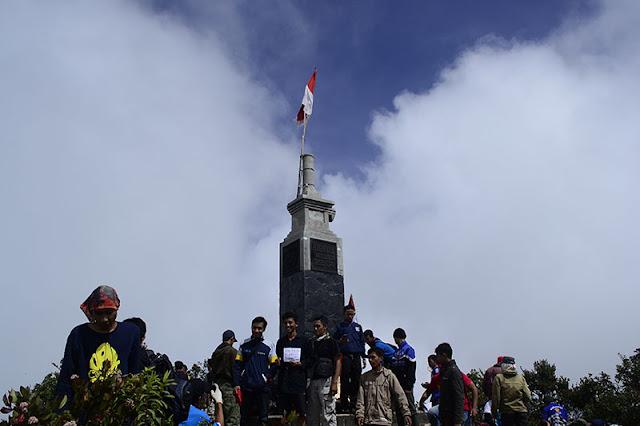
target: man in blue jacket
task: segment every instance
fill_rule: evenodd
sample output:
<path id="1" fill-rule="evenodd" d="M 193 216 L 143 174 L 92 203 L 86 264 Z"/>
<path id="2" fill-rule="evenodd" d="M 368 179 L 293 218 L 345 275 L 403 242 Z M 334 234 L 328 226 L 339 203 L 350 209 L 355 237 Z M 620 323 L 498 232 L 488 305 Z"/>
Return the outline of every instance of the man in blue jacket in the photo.
<path id="1" fill-rule="evenodd" d="M 384 351 L 384 357 L 383 366 L 387 368 L 391 368 L 392 359 L 396 349 L 390 345 L 384 342 L 380 339 L 374 336 L 373 330 L 364 330 L 364 336 L 365 342 L 371 347 L 378 347 Z"/>
<path id="2" fill-rule="evenodd" d="M 338 324 L 332 338 L 337 340 L 340 346 L 342 357 L 341 388 L 341 406 L 343 411 L 355 413 L 356 403 L 358 392 L 360 378 L 362 370 L 366 365 L 364 336 L 362 327 L 353 320 L 355 316 L 355 309 L 352 305 L 348 305 L 343 308 L 344 321 Z"/>
<path id="3" fill-rule="evenodd" d="M 235 360 L 234 371 L 234 392 L 241 402 L 241 426 L 248 425 L 251 415 L 257 414 L 261 423 L 267 423 L 270 385 L 272 374 L 271 366 L 277 359 L 275 348 L 272 342 L 263 339 L 263 334 L 268 324 L 264 317 L 258 316 L 252 320 L 252 335 L 241 345 Z"/>
<path id="4" fill-rule="evenodd" d="M 398 379 L 406 395 L 413 423 L 417 425 L 417 413 L 415 407 L 415 401 L 413 393 L 413 388 L 416 378 L 416 357 L 414 349 L 406 342 L 406 332 L 401 328 L 397 328 L 393 334 L 394 341 L 398 347 L 393 356 L 391 369 Z M 396 407 L 398 422 L 400 426 L 404 425 L 403 416 L 400 415 L 398 407 Z"/>

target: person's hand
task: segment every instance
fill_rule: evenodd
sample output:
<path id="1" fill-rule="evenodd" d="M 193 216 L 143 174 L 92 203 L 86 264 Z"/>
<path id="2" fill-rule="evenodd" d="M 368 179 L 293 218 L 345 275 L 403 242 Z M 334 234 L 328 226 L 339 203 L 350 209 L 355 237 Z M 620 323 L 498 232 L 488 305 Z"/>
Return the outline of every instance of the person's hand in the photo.
<path id="1" fill-rule="evenodd" d="M 364 358 L 362 359 L 363 363 L 363 369 L 366 368 L 366 358 Z"/>
<path id="2" fill-rule="evenodd" d="M 238 395 L 241 388 L 240 386 L 235 386 L 233 390 L 234 394 L 237 395 Z"/>
<path id="3" fill-rule="evenodd" d="M 301 362 L 290 362 L 290 365 L 293 367 L 302 367 L 302 366 Z"/>
<path id="4" fill-rule="evenodd" d="M 362 426 L 364 422 L 364 418 L 362 417 L 358 417 L 357 419 L 356 417 L 356 422 L 358 426 Z"/>
<path id="5" fill-rule="evenodd" d="M 405 416 L 405 425 L 410 426 L 412 426 L 412 420 L 410 416 Z"/>
<path id="6" fill-rule="evenodd" d="M 281 364 L 281 358 L 279 357 L 275 360 L 274 364 L 279 367 Z"/>
<path id="7" fill-rule="evenodd" d="M 333 395 L 337 394 L 337 382 L 333 381 L 332 382 L 330 390 L 331 394 Z"/>
<path id="8" fill-rule="evenodd" d="M 222 393 L 218 385 L 214 383 L 210 392 L 211 397 L 216 404 L 222 404 L 223 402 L 222 397 Z"/>
<path id="9" fill-rule="evenodd" d="M 349 341 L 347 336 L 345 335 L 341 337 L 339 341 L 339 344 L 342 345 L 346 344 Z"/>
<path id="10" fill-rule="evenodd" d="M 421 386 L 426 389 L 428 388 L 429 384 L 429 382 L 423 382 L 425 383 L 421 383 Z"/>
<path id="11" fill-rule="evenodd" d="M 473 408 L 472 408 L 471 412 L 471 416 L 473 417 L 477 416 L 478 412 L 477 408 L 475 407 Z"/>

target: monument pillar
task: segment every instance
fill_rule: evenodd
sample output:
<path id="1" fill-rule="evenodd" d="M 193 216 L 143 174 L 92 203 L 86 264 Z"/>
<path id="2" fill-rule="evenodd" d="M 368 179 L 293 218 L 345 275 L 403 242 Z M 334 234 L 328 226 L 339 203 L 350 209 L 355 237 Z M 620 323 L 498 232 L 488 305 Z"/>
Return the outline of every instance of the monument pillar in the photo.
<path id="1" fill-rule="evenodd" d="M 326 315 L 329 320 L 329 330 L 333 330 L 336 324 L 342 320 L 342 309 L 344 305 L 344 294 L 342 240 L 330 230 L 329 223 L 333 221 L 336 213 L 333 208 L 334 202 L 322 198 L 315 188 L 314 156 L 306 153 L 303 157 L 303 187 L 300 195 L 288 204 L 287 208 L 292 217 L 291 231 L 280 245 L 280 316 L 287 311 L 296 312 L 300 318 L 298 332 L 310 337 L 314 334 L 312 320 L 317 315 Z"/>

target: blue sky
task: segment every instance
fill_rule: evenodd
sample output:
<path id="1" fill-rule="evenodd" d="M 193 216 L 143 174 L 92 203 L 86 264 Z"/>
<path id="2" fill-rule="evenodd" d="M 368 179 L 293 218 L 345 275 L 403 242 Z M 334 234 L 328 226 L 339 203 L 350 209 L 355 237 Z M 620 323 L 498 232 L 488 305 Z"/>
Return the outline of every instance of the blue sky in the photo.
<path id="1" fill-rule="evenodd" d="M 557 1 L 528 2 L 524 1 L 405 2 L 315 2 L 293 3 L 280 1 L 271 3 L 268 8 L 256 7 L 252 2 L 242 2 L 235 11 L 237 20 L 231 25 L 217 25 L 217 9 L 202 17 L 201 5 L 192 3 L 184 8 L 169 4 L 170 13 L 176 13 L 189 22 L 214 31 L 231 44 L 232 49 L 254 78 L 277 91 L 290 105 L 289 115 L 297 113 L 295 102 L 314 67 L 318 67 L 318 83 L 314 116 L 308 131 L 308 143 L 312 144 L 315 154 L 324 159 L 321 166 L 329 173 L 341 172 L 358 176 L 358 164 L 374 161 L 379 152 L 366 140 L 373 110 L 393 109 L 392 98 L 404 91 L 422 93 L 428 91 L 438 79 L 441 71 L 453 64 L 460 53 L 484 39 L 493 37 L 506 40 L 535 41 L 547 36 L 568 19 L 584 19 L 592 15 L 598 8 L 595 2 Z M 237 26 L 249 29 L 239 41 Z M 167 10 L 167 2 L 156 2 L 158 10 Z M 288 114 L 279 123 L 285 127 L 290 125 Z"/>
<path id="2" fill-rule="evenodd" d="M 281 1 L 260 7 L 248 2 L 212 2 L 191 0 L 174 9 L 169 2 L 3 3 L 0 7 L 0 62 L 2 66 L 0 117 L 0 266 L 3 294 L 0 322 L 11 325 L 12 350 L 1 353 L 0 362 L 13 367 L 0 376 L 0 389 L 39 381 L 61 357 L 68 331 L 85 319 L 78 306 L 101 283 L 115 286 L 123 303 L 118 317 L 141 316 L 149 323 L 148 345 L 190 364 L 208 357 L 226 328 L 240 336 L 248 335 L 251 317 L 263 315 L 276 325 L 278 308 L 278 245 L 291 229 L 286 205 L 295 196 L 300 132 L 292 123 L 313 68 L 318 68 L 314 110 L 307 133 L 307 151 L 316 155 L 317 185 L 321 195 L 336 202 L 337 216 L 331 227 L 344 241 L 345 292 L 354 294 L 360 322 L 385 341 L 401 325 L 418 354 L 419 380 L 427 378 L 426 357 L 440 341 L 449 341 L 463 370 L 489 367 L 498 355 L 513 355 L 525 369 L 543 357 L 557 364 L 558 372 L 575 380 L 591 372 L 614 371 L 618 353 L 630 354 L 637 345 L 640 226 L 637 222 L 640 145 L 640 58 L 638 2 L 411 2 L 298 3 Z M 265 336 L 276 341 L 278 328 L 269 326 Z"/>

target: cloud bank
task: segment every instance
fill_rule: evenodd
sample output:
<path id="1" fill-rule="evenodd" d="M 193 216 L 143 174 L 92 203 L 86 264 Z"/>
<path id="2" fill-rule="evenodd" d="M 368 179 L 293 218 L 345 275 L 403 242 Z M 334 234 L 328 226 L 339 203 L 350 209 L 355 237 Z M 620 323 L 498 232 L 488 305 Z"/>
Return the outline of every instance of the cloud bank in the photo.
<path id="1" fill-rule="evenodd" d="M 340 200 L 336 230 L 344 239 L 345 278 L 363 306 L 362 323 L 375 323 L 388 340 L 395 326 L 404 326 L 423 360 L 440 341 L 450 341 L 462 369 L 488 368 L 498 355 L 511 354 L 528 369 L 536 359 L 546 358 L 557 364 L 559 374 L 576 379 L 590 372 L 613 371 L 618 352 L 629 353 L 637 346 L 636 311 L 640 227 L 636 219 L 640 198 L 636 185 L 640 178 L 639 84 L 637 4 L 608 4 L 599 17 L 589 22 L 571 22 L 543 41 L 532 43 L 486 37 L 455 60 L 428 93 L 402 93 L 394 99 L 395 110 L 375 113 L 370 128 L 370 139 L 383 150 L 378 163 L 365 165 L 366 182 L 357 182 L 341 175 L 325 177 L 325 191 Z"/>
<path id="2" fill-rule="evenodd" d="M 2 388 L 38 381 L 61 359 L 67 332 L 83 319 L 78 306 L 95 286 L 108 283 L 117 289 L 123 304 L 119 317 L 142 316 L 149 324 L 149 346 L 190 363 L 209 356 L 224 327 L 241 328 L 258 307 L 242 302 L 249 292 L 256 302 L 271 298 L 277 304 L 277 247 L 262 251 L 260 240 L 287 223 L 285 203 L 295 195 L 296 146 L 275 136 L 272 126 L 281 107 L 271 94 L 251 81 L 220 46 L 215 34 L 192 31 L 170 16 L 153 13 L 130 2 L 105 2 L 88 5 L 72 1 L 46 5 L 21 3 L 5 5 L 0 22 L 3 102 L 0 106 L 0 177 L 3 199 L 0 257 L 4 295 L 1 319 L 7 329 L 3 361 Z M 265 315 L 278 313 L 275 303 Z"/>
<path id="3" fill-rule="evenodd" d="M 3 287 L 1 321 L 5 328 L 5 349 L 0 359 L 7 368 L 0 380 L 2 389 L 39 381 L 61 357 L 67 332 L 84 319 L 78 306 L 98 284 L 112 284 L 124 302 L 119 317 L 142 316 L 149 324 L 149 346 L 191 364 L 210 355 L 224 329 L 233 328 L 239 337 L 248 335 L 251 317 L 264 314 L 270 321 L 267 338 L 277 339 L 278 244 L 288 233 L 289 218 L 284 205 L 294 197 L 298 146 L 278 127 L 284 107 L 278 96 L 253 81 L 215 32 L 190 30 L 183 21 L 125 2 L 81 4 L 64 1 L 55 5 L 5 4 L 0 15 L 0 60 L 3 65 L 0 111 L 0 183 L 3 205 L 0 215 L 0 265 Z M 344 240 L 346 292 L 354 294 L 360 322 L 388 342 L 395 327 L 404 327 L 419 356 L 419 379 L 426 379 L 426 357 L 440 341 L 449 341 L 463 370 L 489 367 L 499 353 L 513 355 L 524 367 L 543 357 L 557 364 L 559 373 L 574 378 L 614 367 L 617 352 L 630 353 L 637 345 L 637 258 L 640 229 L 636 217 L 640 168 L 638 6 L 628 2 L 606 5 L 597 17 L 585 22 L 570 21 L 547 39 L 533 43 L 487 37 L 455 60 L 428 93 L 399 93 L 394 110 L 373 113 L 369 140 L 382 150 L 376 163 L 361 165 L 366 179 L 356 181 L 346 174 L 324 176 L 319 189 L 323 196 L 336 201 L 337 217 L 332 227 Z"/>

